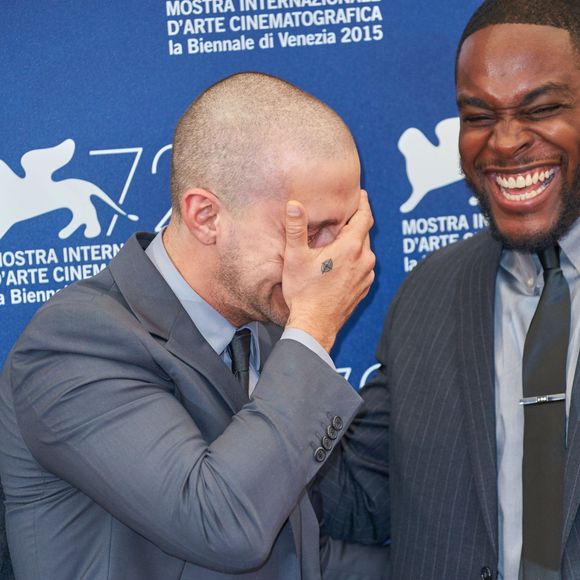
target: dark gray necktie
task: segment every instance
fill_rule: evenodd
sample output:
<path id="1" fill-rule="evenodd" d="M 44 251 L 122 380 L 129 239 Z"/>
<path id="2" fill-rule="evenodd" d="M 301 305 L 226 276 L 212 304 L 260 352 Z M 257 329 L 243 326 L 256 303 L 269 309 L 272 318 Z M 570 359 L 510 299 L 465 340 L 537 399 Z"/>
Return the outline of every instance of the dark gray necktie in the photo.
<path id="1" fill-rule="evenodd" d="M 248 328 L 244 328 L 237 331 L 228 346 L 228 352 L 232 361 L 231 368 L 233 373 L 244 389 L 247 394 L 249 391 L 249 363 L 251 347 L 251 332 Z"/>
<path id="2" fill-rule="evenodd" d="M 523 464 L 523 535 L 522 564 L 523 578 L 537 580 L 559 578 L 561 537 L 563 524 L 563 505 L 565 446 L 565 415 L 566 365 L 570 328 L 570 298 L 569 289 L 560 267 L 559 247 L 551 247 L 538 254 L 544 270 L 545 285 L 525 340 L 523 362 L 524 447 Z"/>

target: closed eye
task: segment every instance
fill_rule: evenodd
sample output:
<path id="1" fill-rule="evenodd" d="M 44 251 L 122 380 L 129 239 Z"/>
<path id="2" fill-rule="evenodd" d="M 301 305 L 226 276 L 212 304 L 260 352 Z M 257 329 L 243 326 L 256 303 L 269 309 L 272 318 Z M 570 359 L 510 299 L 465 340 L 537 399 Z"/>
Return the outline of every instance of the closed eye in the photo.
<path id="1" fill-rule="evenodd" d="M 463 115 L 461 118 L 462 123 L 472 126 L 485 126 L 493 123 L 495 119 L 492 115 L 478 114 L 471 114 L 467 115 Z"/>
<path id="2" fill-rule="evenodd" d="M 324 220 L 311 222 L 308 227 L 308 244 L 310 248 L 324 246 L 332 242 L 335 236 L 336 230 L 339 222 L 335 219 L 326 219 Z"/>
<path id="3" fill-rule="evenodd" d="M 541 119 L 550 117 L 560 112 L 564 107 L 563 105 L 559 104 L 552 104 L 535 108 L 526 112 L 525 115 L 532 119 Z"/>
<path id="4" fill-rule="evenodd" d="M 334 241 L 337 234 L 337 228 L 328 226 L 319 229 L 311 235 L 309 235 L 308 242 L 310 248 L 320 248 L 326 246 L 330 244 Z"/>
<path id="5" fill-rule="evenodd" d="M 308 243 L 309 247 L 313 247 L 317 240 L 319 236 L 321 230 L 319 229 L 318 229 L 314 231 L 309 231 L 308 236 Z"/>

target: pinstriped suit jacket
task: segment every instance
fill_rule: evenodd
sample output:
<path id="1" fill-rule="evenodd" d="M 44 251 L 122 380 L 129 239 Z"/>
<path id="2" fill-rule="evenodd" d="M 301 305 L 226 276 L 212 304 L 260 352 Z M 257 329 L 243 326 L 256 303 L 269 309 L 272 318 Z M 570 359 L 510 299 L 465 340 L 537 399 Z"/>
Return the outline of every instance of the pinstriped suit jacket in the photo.
<path id="1" fill-rule="evenodd" d="M 497 576 L 498 548 L 496 434 L 494 391 L 494 333 L 493 318 L 495 282 L 502 247 L 486 231 L 464 242 L 446 248 L 423 261 L 403 284 L 389 311 L 377 354 L 382 365 L 375 379 L 363 389 L 364 407 L 342 442 L 341 453 L 336 453 L 326 468 L 321 484 L 325 526 L 332 535 L 369 543 L 391 538 L 391 579 L 396 580 L 472 580 Z M 580 579 L 580 519 L 577 515 L 580 499 L 580 381 L 577 368 L 569 421 L 569 449 L 566 469 L 565 518 L 562 547 L 563 579 Z"/>

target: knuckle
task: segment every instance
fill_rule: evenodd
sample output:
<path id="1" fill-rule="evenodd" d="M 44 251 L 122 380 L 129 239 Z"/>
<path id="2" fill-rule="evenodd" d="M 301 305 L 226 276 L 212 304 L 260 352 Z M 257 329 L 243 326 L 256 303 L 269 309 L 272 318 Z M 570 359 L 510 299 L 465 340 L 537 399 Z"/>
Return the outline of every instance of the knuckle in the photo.
<path id="1" fill-rule="evenodd" d="M 299 226 L 292 226 L 287 228 L 287 233 L 288 237 L 295 238 L 299 238 L 301 237 L 303 233 L 303 229 Z"/>

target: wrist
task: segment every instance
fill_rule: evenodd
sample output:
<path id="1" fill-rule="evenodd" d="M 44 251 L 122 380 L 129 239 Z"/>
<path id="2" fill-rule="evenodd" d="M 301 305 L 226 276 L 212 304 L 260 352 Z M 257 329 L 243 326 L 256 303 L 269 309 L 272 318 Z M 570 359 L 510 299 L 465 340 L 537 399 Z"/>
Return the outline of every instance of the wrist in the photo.
<path id="1" fill-rule="evenodd" d="M 331 350 L 336 338 L 336 331 L 324 327 L 324 325 L 314 324 L 306 318 L 296 317 L 291 314 L 285 326 L 286 329 L 292 328 L 304 331 L 314 338 L 322 347 L 327 353 Z"/>

